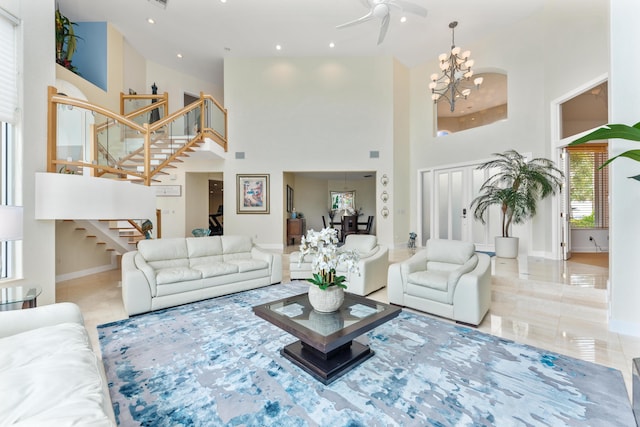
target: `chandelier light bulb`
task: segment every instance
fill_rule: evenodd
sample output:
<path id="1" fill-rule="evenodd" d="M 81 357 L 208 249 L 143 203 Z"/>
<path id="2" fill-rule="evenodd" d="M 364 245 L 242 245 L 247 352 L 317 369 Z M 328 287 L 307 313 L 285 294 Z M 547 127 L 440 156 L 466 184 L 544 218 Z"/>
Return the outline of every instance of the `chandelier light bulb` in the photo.
<path id="1" fill-rule="evenodd" d="M 461 56 L 465 59 L 469 58 L 471 54 L 472 53 L 468 50 L 464 52 L 463 52 Z"/>
<path id="2" fill-rule="evenodd" d="M 476 86 L 480 86 L 483 82 L 483 77 L 478 77 L 474 79 L 474 83 Z"/>
<path id="3" fill-rule="evenodd" d="M 440 94 L 434 93 L 432 96 L 432 100 L 436 101 L 440 98 Z"/>
<path id="4" fill-rule="evenodd" d="M 433 81 L 429 84 L 429 88 L 432 90 L 436 88 L 437 84 L 435 81 Z"/>
<path id="5" fill-rule="evenodd" d="M 437 81 L 438 77 L 438 74 L 436 73 L 432 73 L 430 77 L 432 81 L 435 81 L 433 82 Z"/>
<path id="6" fill-rule="evenodd" d="M 471 90 L 469 89 L 464 89 L 462 92 L 462 94 L 466 99 L 468 96 L 471 92 Z"/>
<path id="7" fill-rule="evenodd" d="M 467 68 L 471 68 L 474 64 L 476 62 L 472 59 L 468 59 L 470 60 L 467 60 L 465 64 Z"/>
<path id="8" fill-rule="evenodd" d="M 439 61 L 442 62 L 446 61 L 448 57 L 446 53 L 443 53 L 439 55 Z"/>
<path id="9" fill-rule="evenodd" d="M 464 78 L 468 79 L 473 76 L 473 72 L 474 71 L 470 70 L 467 72 L 463 74 Z"/>
<path id="10" fill-rule="evenodd" d="M 451 54 L 455 56 L 459 55 L 459 54 L 461 50 L 461 48 L 459 47 L 455 47 L 451 50 Z"/>
<path id="11" fill-rule="evenodd" d="M 443 71 L 447 70 L 449 67 L 448 63 L 444 62 L 441 62 L 440 65 L 440 69 Z"/>

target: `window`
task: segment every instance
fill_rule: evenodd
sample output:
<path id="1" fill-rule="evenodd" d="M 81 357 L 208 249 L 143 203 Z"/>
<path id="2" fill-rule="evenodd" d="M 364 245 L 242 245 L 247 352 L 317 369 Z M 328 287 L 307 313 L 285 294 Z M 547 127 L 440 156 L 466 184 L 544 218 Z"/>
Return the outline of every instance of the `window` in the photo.
<path id="1" fill-rule="evenodd" d="M 15 149 L 16 151 L 16 142 L 14 128 L 16 121 L 16 112 L 18 108 L 18 90 L 17 42 L 16 29 L 19 21 L 14 17 L 0 8 L 0 56 L 2 60 L 0 66 L 0 205 L 11 205 L 16 204 L 16 196 L 15 192 L 17 175 Z M 0 280 L 17 276 L 16 248 L 18 244 L 14 242 L 0 242 Z"/>
<path id="2" fill-rule="evenodd" d="M 609 224 L 608 189 L 608 169 L 598 169 L 608 159 L 607 144 L 587 144 L 576 147 L 568 147 L 569 159 L 569 182 L 570 188 L 571 228 L 608 228 Z"/>

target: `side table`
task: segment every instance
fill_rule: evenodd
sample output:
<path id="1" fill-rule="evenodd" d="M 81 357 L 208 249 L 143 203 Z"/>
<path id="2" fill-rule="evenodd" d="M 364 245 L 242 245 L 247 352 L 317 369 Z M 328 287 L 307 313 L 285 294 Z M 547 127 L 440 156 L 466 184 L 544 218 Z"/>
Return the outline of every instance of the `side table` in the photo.
<path id="1" fill-rule="evenodd" d="M 287 243 L 295 244 L 296 239 L 300 240 L 304 236 L 306 232 L 306 218 L 287 218 Z"/>
<path id="2" fill-rule="evenodd" d="M 32 308 L 37 306 L 37 298 L 42 292 L 42 288 L 37 286 L 13 286 L 7 287 L 0 288 L 0 311 L 6 311 L 27 308 Z"/>

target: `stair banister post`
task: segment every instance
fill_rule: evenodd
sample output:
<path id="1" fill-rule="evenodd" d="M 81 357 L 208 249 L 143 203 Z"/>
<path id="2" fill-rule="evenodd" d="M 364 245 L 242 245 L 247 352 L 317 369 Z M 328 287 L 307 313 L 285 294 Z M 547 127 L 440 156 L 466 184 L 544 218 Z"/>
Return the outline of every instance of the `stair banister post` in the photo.
<path id="1" fill-rule="evenodd" d="M 54 163 L 57 150 L 57 134 L 56 130 L 57 126 L 57 104 L 52 101 L 52 97 L 57 94 L 57 89 L 52 86 L 48 86 L 48 123 L 47 130 L 48 134 L 47 138 L 48 142 L 47 149 L 47 172 L 54 173 L 56 172 L 56 166 Z"/>
<path id="2" fill-rule="evenodd" d="M 151 184 L 151 136 L 148 123 L 144 123 L 143 126 L 145 128 L 144 141 L 144 163 L 145 167 L 144 174 L 144 179 L 145 185 L 150 186 Z"/>
<path id="3" fill-rule="evenodd" d="M 206 122 L 205 120 L 206 108 L 205 94 L 201 90 L 200 95 L 200 109 L 201 113 L 200 118 L 200 127 L 199 127 L 201 135 L 204 135 L 205 126 Z"/>
<path id="4" fill-rule="evenodd" d="M 164 92 L 163 95 L 163 109 L 164 115 L 162 116 L 163 118 L 168 116 L 169 112 L 168 111 L 168 99 L 169 95 L 168 92 Z"/>

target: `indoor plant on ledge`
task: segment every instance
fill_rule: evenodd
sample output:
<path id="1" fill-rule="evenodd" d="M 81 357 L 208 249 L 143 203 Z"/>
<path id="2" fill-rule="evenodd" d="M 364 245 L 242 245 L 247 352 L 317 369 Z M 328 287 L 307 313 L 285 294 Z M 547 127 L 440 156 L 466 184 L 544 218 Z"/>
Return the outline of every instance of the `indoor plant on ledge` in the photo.
<path id="1" fill-rule="evenodd" d="M 488 210 L 491 205 L 500 205 L 502 222 L 501 221 L 502 236 L 495 238 L 495 248 L 496 256 L 507 258 L 516 258 L 518 254 L 518 238 L 510 236 L 511 225 L 523 223 L 536 214 L 537 202 L 550 195 L 555 194 L 562 184 L 563 174 L 555 165 L 553 161 L 545 158 L 536 158 L 529 160 L 515 150 L 509 150 L 503 153 L 494 154 L 497 158 L 486 162 L 477 169 L 498 169 L 484 183 L 480 189 L 480 195 L 472 201 L 471 206 L 475 218 L 485 224 Z"/>
<path id="2" fill-rule="evenodd" d="M 344 290 L 347 286 L 345 276 L 338 275 L 336 270 L 339 265 L 344 265 L 347 271 L 359 274 L 358 264 L 359 256 L 355 251 L 340 251 L 337 245 L 338 241 L 337 230 L 332 228 L 325 228 L 318 232 L 312 229 L 301 239 L 299 264 L 304 261 L 304 257 L 308 255 L 312 256 L 312 267 L 313 277 L 307 280 L 312 284 L 309 289 L 309 301 L 315 310 L 321 312 L 330 312 L 338 310 L 344 299 Z"/>

